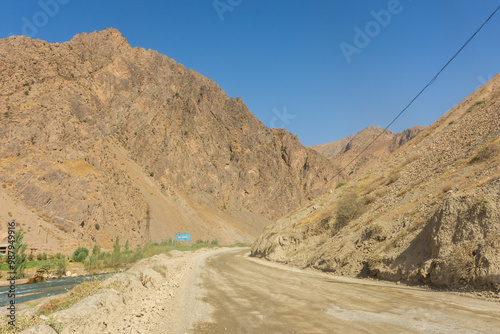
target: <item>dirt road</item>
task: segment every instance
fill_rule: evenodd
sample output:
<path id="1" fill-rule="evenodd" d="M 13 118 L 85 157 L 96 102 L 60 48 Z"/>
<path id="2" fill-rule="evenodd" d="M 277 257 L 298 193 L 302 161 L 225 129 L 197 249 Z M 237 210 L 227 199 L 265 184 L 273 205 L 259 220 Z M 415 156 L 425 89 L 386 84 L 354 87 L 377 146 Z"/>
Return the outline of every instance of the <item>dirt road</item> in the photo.
<path id="1" fill-rule="evenodd" d="M 435 292 L 382 282 L 333 277 L 326 274 L 299 270 L 248 257 L 249 250 L 235 249 L 205 256 L 192 272 L 193 277 L 185 281 L 186 285 L 194 284 L 197 288 L 184 290 L 182 296 L 184 303 L 182 309 L 184 314 L 197 314 L 196 319 L 207 319 L 193 324 L 184 321 L 185 330 L 178 329 L 177 333 L 232 333 L 236 334 L 253 333 L 449 333 L 500 333 L 500 303 L 479 300 L 448 293 Z"/>

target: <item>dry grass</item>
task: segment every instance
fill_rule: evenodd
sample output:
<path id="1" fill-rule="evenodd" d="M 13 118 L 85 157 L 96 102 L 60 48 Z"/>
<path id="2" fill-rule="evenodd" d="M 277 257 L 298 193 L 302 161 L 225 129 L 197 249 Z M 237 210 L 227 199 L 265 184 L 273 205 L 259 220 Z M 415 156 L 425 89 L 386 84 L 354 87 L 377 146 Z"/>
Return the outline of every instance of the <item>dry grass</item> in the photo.
<path id="1" fill-rule="evenodd" d="M 374 201 L 378 198 L 374 195 L 365 195 L 363 198 L 364 203 L 367 205 L 372 204 L 370 203 L 376 202 Z"/>
<path id="2" fill-rule="evenodd" d="M 301 227 L 309 225 L 318 222 L 331 215 L 331 211 L 334 211 L 330 208 L 326 208 L 322 210 L 318 210 L 302 219 L 300 222 L 296 227 Z"/>
<path id="3" fill-rule="evenodd" d="M 85 282 L 73 288 L 69 293 L 57 298 L 51 300 L 40 308 L 39 313 L 46 315 L 62 310 L 67 309 L 81 300 L 89 296 L 93 295 L 102 289 L 101 285 L 101 280 L 96 279 L 94 280 Z"/>
<path id="4" fill-rule="evenodd" d="M 449 191 L 453 188 L 455 184 L 453 182 L 449 182 L 447 183 L 443 185 L 442 184 L 441 190 L 443 193 L 447 193 Z"/>
<path id="5" fill-rule="evenodd" d="M 332 229 L 331 235 L 333 236 L 337 234 L 343 227 L 347 226 L 349 222 L 361 216 L 366 210 L 367 205 L 364 199 L 359 197 L 356 193 L 345 193 L 342 198 L 338 203 L 338 206 L 336 212 L 336 216 L 335 223 Z"/>
<path id="6" fill-rule="evenodd" d="M 388 176 L 386 181 L 386 185 L 389 185 L 396 182 L 399 178 L 400 176 L 399 172 L 394 171 Z"/>
<path id="7" fill-rule="evenodd" d="M 401 167 L 403 167 L 419 159 L 420 157 L 420 155 L 419 154 L 415 154 L 411 156 L 404 161 Z"/>
<path id="8" fill-rule="evenodd" d="M 366 195 L 371 193 L 375 190 L 380 187 L 380 185 L 375 183 L 376 182 L 373 182 L 363 187 L 364 193 Z"/>
<path id="9" fill-rule="evenodd" d="M 409 231 L 407 230 L 402 230 L 402 231 L 393 238 L 392 238 L 388 244 L 384 247 L 383 252 L 388 252 L 392 250 L 393 249 L 402 247 L 404 244 L 409 235 Z"/>
<path id="10" fill-rule="evenodd" d="M 467 241 L 454 245 L 452 250 L 445 259 L 450 271 L 458 282 L 466 285 L 472 283 L 476 279 L 483 264 L 481 259 L 476 259 L 476 253 L 477 245 L 472 241 Z"/>
<path id="11" fill-rule="evenodd" d="M 366 228 L 362 235 L 362 239 L 366 240 L 374 238 L 376 238 L 381 235 L 381 234 L 383 231 L 383 227 L 378 224 L 371 224 L 370 226 Z"/>
<path id="12" fill-rule="evenodd" d="M 471 106 L 467 111 L 467 113 L 472 112 L 476 110 L 487 101 L 484 100 L 480 100 L 482 101 L 478 101 L 474 103 L 475 104 Z"/>
<path id="13" fill-rule="evenodd" d="M 151 268 L 157 272 L 162 275 L 163 278 L 166 278 L 167 276 L 167 267 L 163 265 L 161 266 L 154 266 Z"/>
<path id="14" fill-rule="evenodd" d="M 475 214 L 480 217 L 483 217 L 487 215 L 489 211 L 489 207 L 488 202 L 485 198 L 481 197 L 479 198 L 478 198 L 475 204 L 474 209 Z"/>
<path id="15" fill-rule="evenodd" d="M 54 329 L 58 333 L 60 333 L 62 329 L 61 323 L 51 318 L 44 320 L 41 319 L 37 316 L 17 316 L 15 321 L 14 326 L 8 324 L 7 320 L 3 318 L 0 321 L 0 333 L 5 334 L 13 334 L 18 333 L 33 326 L 40 324 L 44 324 L 48 325 Z"/>
<path id="16" fill-rule="evenodd" d="M 101 173 L 97 170 L 91 165 L 85 161 L 83 160 L 69 160 L 62 163 L 64 164 L 59 164 L 55 166 L 54 167 L 65 171 L 71 174 L 76 175 L 99 174 Z"/>
<path id="17" fill-rule="evenodd" d="M 142 272 L 140 272 L 140 276 L 139 278 L 143 286 L 146 287 L 147 283 L 151 282 L 151 277 L 150 277 Z"/>
<path id="18" fill-rule="evenodd" d="M 469 163 L 471 164 L 480 163 L 488 160 L 496 156 L 500 156 L 500 146 L 499 144 L 495 142 L 491 142 L 478 150 L 476 153 L 471 159 Z"/>
<path id="19" fill-rule="evenodd" d="M 375 191 L 375 196 L 378 197 L 382 197 L 386 195 L 389 191 L 389 189 L 387 188 L 383 188 L 381 189 L 376 192 Z"/>

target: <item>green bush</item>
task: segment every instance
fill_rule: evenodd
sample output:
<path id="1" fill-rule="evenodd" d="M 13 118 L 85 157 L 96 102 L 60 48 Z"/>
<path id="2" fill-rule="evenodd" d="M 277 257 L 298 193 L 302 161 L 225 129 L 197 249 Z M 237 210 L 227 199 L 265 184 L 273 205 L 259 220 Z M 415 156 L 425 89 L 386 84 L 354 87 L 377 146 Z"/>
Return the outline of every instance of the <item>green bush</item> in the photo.
<path id="1" fill-rule="evenodd" d="M 78 247 L 74 252 L 72 256 L 72 260 L 76 262 L 82 262 L 86 259 L 89 254 L 89 250 L 86 248 L 82 247 Z"/>
<path id="2" fill-rule="evenodd" d="M 95 275 L 96 274 L 102 269 L 104 265 L 104 261 L 101 259 L 96 255 L 91 255 L 83 262 L 85 270 L 91 275 Z"/>
<path id="3" fill-rule="evenodd" d="M 336 219 L 333 228 L 332 232 L 332 236 L 338 233 L 343 227 L 347 226 L 349 222 L 359 217 L 365 211 L 366 205 L 364 200 L 359 198 L 357 194 L 353 193 L 345 193 L 339 203 L 336 212 Z"/>
<path id="4" fill-rule="evenodd" d="M 27 247 L 27 244 L 23 243 L 24 231 L 16 231 L 14 237 L 14 245 L 13 252 L 15 256 L 14 263 L 14 270 L 16 279 L 24 278 L 24 271 L 26 268 L 27 261 L 27 257 L 24 253 Z"/>
<path id="5" fill-rule="evenodd" d="M 65 258 L 63 258 L 56 261 L 56 272 L 58 277 L 60 278 L 65 274 L 67 267 L 69 261 Z"/>
<path id="6" fill-rule="evenodd" d="M 118 252 L 113 252 L 108 258 L 108 263 L 107 261 L 108 266 L 112 267 L 116 270 L 121 266 L 122 262 L 122 257 L 123 259 L 122 253 Z"/>
<path id="7" fill-rule="evenodd" d="M 45 261 L 43 267 L 48 270 L 51 270 L 55 268 L 56 266 L 56 261 L 54 260 L 47 260 L 49 261 Z"/>
<path id="8" fill-rule="evenodd" d="M 119 243 L 119 236 L 117 236 L 115 240 L 115 242 L 113 246 L 113 253 L 120 253 L 121 249 L 121 247 Z"/>
<path id="9" fill-rule="evenodd" d="M 92 255 L 98 256 L 101 252 L 101 246 L 100 246 L 96 244 L 95 246 L 94 244 L 92 251 Z"/>

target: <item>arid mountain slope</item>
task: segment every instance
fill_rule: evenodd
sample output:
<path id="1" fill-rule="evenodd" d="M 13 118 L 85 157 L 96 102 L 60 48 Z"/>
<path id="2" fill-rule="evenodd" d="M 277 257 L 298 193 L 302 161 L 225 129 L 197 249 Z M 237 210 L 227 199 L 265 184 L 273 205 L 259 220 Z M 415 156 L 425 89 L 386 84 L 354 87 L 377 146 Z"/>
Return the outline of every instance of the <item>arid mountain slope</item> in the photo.
<path id="1" fill-rule="evenodd" d="M 309 146 L 330 159 L 336 168 L 345 168 L 348 175 L 354 177 L 375 167 L 386 160 L 394 151 L 413 138 L 426 127 L 420 126 L 413 127 L 397 134 L 379 127 L 372 126 L 362 130 L 355 134 L 334 142 L 321 145 Z M 367 146 L 376 139 L 374 143 L 363 152 Z"/>
<path id="2" fill-rule="evenodd" d="M 396 281 L 414 282 L 454 288 L 470 288 L 485 289 L 498 293 L 500 289 L 500 74 L 490 81 L 393 154 L 383 165 L 354 179 L 346 185 L 279 220 L 266 228 L 252 248 L 252 255 L 305 267 L 311 267 L 341 275 L 366 276 Z"/>
<path id="3" fill-rule="evenodd" d="M 0 182 L 3 188 L 1 195 L 7 197 L 12 205 L 10 209 L 3 206 L 0 210 L 3 220 L 16 219 L 26 232 L 28 242 L 40 246 L 70 249 L 77 243 L 109 245 L 117 234 L 135 244 L 172 237 L 174 232 L 192 232 L 195 239 L 217 239 L 221 242 L 251 241 L 268 222 L 305 203 L 308 197 L 318 196 L 330 190 L 334 171 L 329 161 L 318 153 L 301 145 L 297 137 L 283 130 L 269 130 L 251 113 L 240 98 L 230 98 L 211 80 L 154 51 L 131 47 L 116 29 L 78 35 L 68 42 L 54 44 L 21 36 L 0 40 L 0 107 L 2 111 L 0 133 Z M 44 241 L 57 236 L 52 232 L 53 226 L 64 233 L 64 238 L 51 243 Z M 31 211 L 34 218 L 25 222 L 17 213 Z"/>

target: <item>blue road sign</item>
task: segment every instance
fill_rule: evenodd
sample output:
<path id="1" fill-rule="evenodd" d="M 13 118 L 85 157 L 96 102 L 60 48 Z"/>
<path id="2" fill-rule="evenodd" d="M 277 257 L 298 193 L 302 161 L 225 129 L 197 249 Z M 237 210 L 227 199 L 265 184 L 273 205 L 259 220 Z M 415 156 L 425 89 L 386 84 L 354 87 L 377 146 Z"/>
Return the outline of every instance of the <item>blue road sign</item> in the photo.
<path id="1" fill-rule="evenodd" d="M 178 241 L 190 241 L 190 233 L 186 233 L 188 234 L 176 234 L 175 236 L 175 240 Z"/>
<path id="2" fill-rule="evenodd" d="M 191 252 L 191 244 L 190 233 L 186 233 L 182 234 L 175 234 L 174 250 L 175 248 L 176 250 L 176 242 L 179 241 L 189 241 L 189 249 Z"/>

